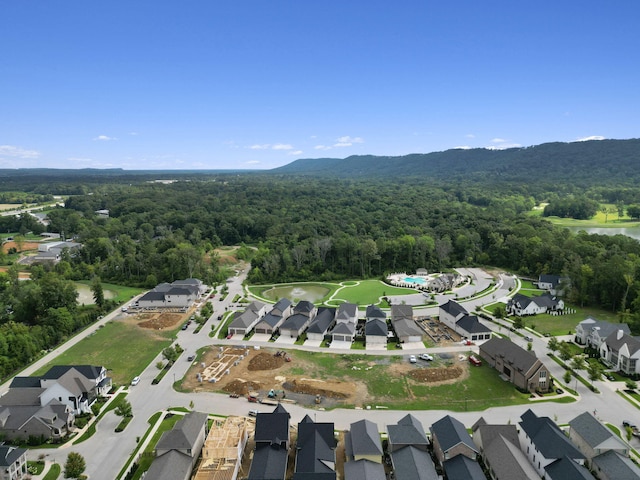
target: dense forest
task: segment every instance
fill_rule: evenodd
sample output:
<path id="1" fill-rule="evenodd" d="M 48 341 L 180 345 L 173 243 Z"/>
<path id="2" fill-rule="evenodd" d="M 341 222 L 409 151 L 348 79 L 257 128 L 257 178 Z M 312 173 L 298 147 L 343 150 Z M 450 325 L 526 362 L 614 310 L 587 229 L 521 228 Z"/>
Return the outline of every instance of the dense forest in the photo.
<path id="1" fill-rule="evenodd" d="M 146 287 L 187 277 L 197 277 L 210 284 L 222 283 L 227 274 L 218 263 L 215 248 L 225 245 L 243 245 L 237 255 L 253 262 L 248 281 L 255 283 L 356 278 L 383 278 L 387 273 L 425 268 L 439 272 L 458 266 L 485 266 L 502 268 L 526 276 L 536 277 L 542 273 L 558 273 L 571 279 L 567 299 L 574 304 L 600 306 L 619 313 L 635 332 L 640 332 L 640 243 L 626 236 L 587 235 L 556 227 L 531 210 L 543 201 L 556 216 L 587 217 L 606 202 L 633 213 L 640 210 L 640 194 L 635 173 L 615 182 L 586 174 L 582 169 L 596 158 L 605 142 L 587 142 L 578 144 L 547 144 L 542 151 L 538 166 L 566 151 L 566 146 L 596 147 L 596 152 L 587 154 L 585 163 L 559 164 L 562 176 L 544 173 L 525 182 L 490 174 L 496 167 L 495 152 L 483 151 L 466 176 L 459 172 L 444 179 L 434 175 L 407 175 L 407 170 L 396 168 L 397 175 L 348 175 L 351 166 L 346 159 L 329 174 L 266 172 L 226 173 L 154 172 L 77 172 L 71 176 L 53 175 L 48 191 L 44 189 L 45 172 L 35 172 L 32 178 L 20 171 L 19 184 L 32 195 L 71 194 L 64 207 L 50 209 L 48 231 L 60 233 L 84 245 L 77 253 L 67 252 L 56 266 L 38 267 L 31 282 L 16 282 L 15 268 L 5 275 L 0 287 L 0 376 L 16 366 L 5 355 L 17 350 L 23 360 L 54 344 L 74 329 L 92 320 L 89 315 L 77 319 L 66 281 L 92 280 Z M 638 165 L 639 141 L 616 141 L 605 159 L 618 158 L 620 164 L 607 165 L 615 178 L 627 163 Z M 30 214 L 0 218 L 1 231 L 40 233 L 43 228 Z M 34 292 L 46 289 L 61 293 L 44 298 L 37 306 L 30 303 Z M 108 219 L 96 214 L 96 210 L 110 210 Z M 159 178 L 172 178 L 174 182 L 153 182 Z M 9 180 L 0 189 L 11 193 Z M 578 182 L 563 182 L 564 174 Z M 478 174 L 484 161 L 488 169 Z"/>

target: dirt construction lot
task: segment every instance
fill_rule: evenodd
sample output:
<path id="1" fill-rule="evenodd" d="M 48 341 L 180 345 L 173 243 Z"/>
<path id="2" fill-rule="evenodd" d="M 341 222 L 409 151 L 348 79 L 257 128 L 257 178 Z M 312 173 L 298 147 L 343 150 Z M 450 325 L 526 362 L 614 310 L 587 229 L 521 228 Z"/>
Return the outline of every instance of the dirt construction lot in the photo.
<path id="1" fill-rule="evenodd" d="M 317 372 L 318 366 L 292 351 L 287 352 L 293 361 L 287 363 L 283 356 L 275 356 L 276 349 L 262 349 L 258 350 L 230 347 L 211 347 L 189 370 L 182 383 L 182 388 L 189 391 L 221 391 L 244 397 L 251 392 L 259 393 L 261 399 L 266 399 L 268 394 L 272 389 L 276 399 L 308 405 L 314 405 L 319 395 L 322 407 L 331 407 L 343 405 L 365 406 L 373 400 L 370 395 L 365 380 L 356 378 L 342 379 L 327 377 L 320 379 L 308 372 Z M 419 368 L 404 361 L 397 361 L 379 368 L 384 368 L 396 378 L 405 378 L 407 382 L 422 384 L 437 385 L 456 382 L 465 379 L 468 375 L 468 362 L 462 362 L 451 365 L 433 366 L 426 368 Z M 363 370 L 373 369 L 376 364 L 372 361 L 354 369 Z M 219 374 L 213 382 L 209 380 L 212 373 Z M 376 377 L 373 370 L 370 377 Z"/>

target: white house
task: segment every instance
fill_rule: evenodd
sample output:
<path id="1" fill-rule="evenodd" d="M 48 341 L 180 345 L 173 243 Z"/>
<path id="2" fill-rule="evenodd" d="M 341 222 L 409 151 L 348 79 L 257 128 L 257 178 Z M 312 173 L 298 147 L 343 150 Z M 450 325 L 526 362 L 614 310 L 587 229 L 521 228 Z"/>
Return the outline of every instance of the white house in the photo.
<path id="1" fill-rule="evenodd" d="M 564 304 L 563 300 L 557 298 L 548 293 L 535 297 L 530 297 L 517 293 L 508 301 L 506 308 L 508 314 L 513 315 L 524 316 L 548 313 L 555 311 L 560 311 L 564 310 Z"/>
<path id="2" fill-rule="evenodd" d="M 589 317 L 577 324 L 575 331 L 575 339 L 576 343 L 589 346 L 598 349 L 604 340 L 614 331 L 621 330 L 626 334 L 630 335 L 630 330 L 628 325 L 624 323 L 613 323 L 599 320 Z"/>
<path id="3" fill-rule="evenodd" d="M 627 334 L 622 330 L 617 330 L 609 335 L 600 346 L 600 357 L 614 369 L 629 374 L 640 374 L 640 340 L 637 339 Z"/>

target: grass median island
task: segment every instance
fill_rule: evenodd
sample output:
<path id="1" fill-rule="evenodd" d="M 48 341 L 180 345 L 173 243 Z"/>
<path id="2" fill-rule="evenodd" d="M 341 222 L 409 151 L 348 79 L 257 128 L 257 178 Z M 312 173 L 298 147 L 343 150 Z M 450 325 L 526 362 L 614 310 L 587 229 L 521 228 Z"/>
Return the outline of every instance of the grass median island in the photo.
<path id="1" fill-rule="evenodd" d="M 91 335 L 85 338 L 38 371 L 34 375 L 42 375 L 54 365 L 101 365 L 108 369 L 113 379 L 114 384 L 128 384 L 132 378 L 144 370 L 162 350 L 170 345 L 174 336 L 174 330 L 155 331 L 141 328 L 134 324 L 118 321 L 111 321 Z"/>

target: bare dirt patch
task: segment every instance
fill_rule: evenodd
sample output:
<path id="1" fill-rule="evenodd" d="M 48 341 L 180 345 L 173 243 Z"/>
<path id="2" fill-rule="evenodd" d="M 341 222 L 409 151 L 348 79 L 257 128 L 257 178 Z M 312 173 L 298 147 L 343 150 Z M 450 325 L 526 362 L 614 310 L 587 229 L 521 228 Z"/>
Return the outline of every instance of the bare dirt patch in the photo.
<path id="1" fill-rule="evenodd" d="M 39 242 L 30 242 L 24 241 L 19 244 L 14 241 L 8 241 L 2 244 L 2 250 L 6 253 L 12 248 L 15 248 L 17 252 L 33 251 L 38 249 Z"/>
<path id="2" fill-rule="evenodd" d="M 366 380 L 356 378 L 332 378 L 319 372 L 316 365 L 305 359 L 297 356 L 295 351 L 287 351 L 293 361 L 287 363 L 282 356 L 275 356 L 276 349 L 247 349 L 231 347 L 213 347 L 204 353 L 197 363 L 192 366 L 182 382 L 182 388 L 191 391 L 221 391 L 244 397 L 250 393 L 258 393 L 261 399 L 267 399 L 269 393 L 272 389 L 277 400 L 296 402 L 305 405 L 315 405 L 317 396 L 320 401 L 320 406 L 327 408 L 344 405 L 365 406 L 374 402 L 384 402 L 390 399 L 380 398 L 374 399 L 369 393 Z M 427 384 L 431 386 L 454 383 L 466 379 L 469 375 L 469 367 L 467 362 L 440 362 L 421 365 L 412 365 L 406 362 L 385 362 L 384 366 L 378 365 L 375 361 L 365 362 L 353 370 L 368 370 L 372 368 L 384 368 L 387 373 L 396 378 L 406 378 L 408 385 L 407 398 L 414 398 L 409 385 Z"/>
<path id="3" fill-rule="evenodd" d="M 168 313 L 145 313 L 143 314 L 137 314 L 136 318 L 144 320 L 137 324 L 142 328 L 156 330 L 162 330 L 174 327 L 183 320 L 185 316 L 184 314 Z"/>

